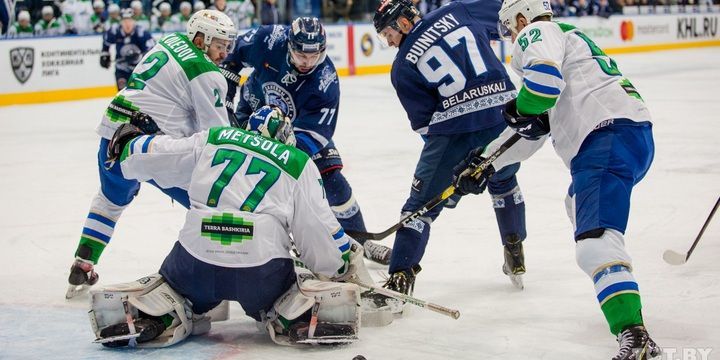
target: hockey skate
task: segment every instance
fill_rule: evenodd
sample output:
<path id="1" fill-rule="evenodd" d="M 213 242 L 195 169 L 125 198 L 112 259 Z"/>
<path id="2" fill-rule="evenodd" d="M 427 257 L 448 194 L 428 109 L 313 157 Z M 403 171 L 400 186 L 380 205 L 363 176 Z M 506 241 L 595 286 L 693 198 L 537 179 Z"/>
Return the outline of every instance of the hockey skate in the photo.
<path id="1" fill-rule="evenodd" d="M 513 285 L 519 289 L 524 289 L 524 286 L 522 276 L 525 272 L 524 257 L 522 242 L 516 235 L 513 235 L 508 237 L 504 246 L 504 257 L 505 261 L 502 268 L 504 274 L 508 275 Z"/>
<path id="2" fill-rule="evenodd" d="M 363 246 L 364 250 L 364 257 L 372 261 L 382 265 L 389 265 L 392 253 L 392 249 L 383 245 L 374 242 L 369 240 L 364 242 Z"/>
<path id="3" fill-rule="evenodd" d="M 663 350 L 650 338 L 648 333 L 644 326 L 640 325 L 636 325 L 628 328 L 618 334 L 617 340 L 619 344 L 619 350 L 617 355 L 612 358 L 612 360 L 645 360 L 652 359 L 661 355 Z"/>
<path id="4" fill-rule="evenodd" d="M 320 322 L 315 325 L 312 335 L 309 335 L 311 325 L 306 322 L 300 322 L 291 325 L 288 331 L 288 336 L 291 342 L 297 344 L 309 344 L 313 345 L 318 344 L 333 345 L 344 344 L 348 344 L 358 340 L 354 327 L 350 325 L 336 324 Z"/>
<path id="5" fill-rule="evenodd" d="M 130 331 L 130 327 L 128 323 L 122 323 L 109 326 L 101 330 L 100 337 L 93 342 L 100 343 L 104 346 L 113 348 L 127 346 L 134 346 L 135 344 L 147 342 L 156 338 L 165 331 L 166 327 L 164 323 L 157 319 L 139 319 L 133 321 L 133 331 Z"/>
<path id="6" fill-rule="evenodd" d="M 420 265 L 415 265 L 412 269 L 404 270 L 392 273 L 383 286 L 384 288 L 408 295 L 412 295 L 414 288 L 414 284 L 416 276 L 421 270 Z M 363 302 L 367 304 L 369 303 L 376 308 L 390 307 L 392 314 L 402 314 L 404 305 L 403 301 L 380 294 L 372 292 L 372 289 L 360 295 L 362 296 Z"/>
<path id="7" fill-rule="evenodd" d="M 70 285 L 68 287 L 65 298 L 70 299 L 84 294 L 88 292 L 91 286 L 97 283 L 99 279 L 99 275 L 94 270 L 94 265 L 89 261 L 78 257 L 71 267 L 68 281 Z"/>

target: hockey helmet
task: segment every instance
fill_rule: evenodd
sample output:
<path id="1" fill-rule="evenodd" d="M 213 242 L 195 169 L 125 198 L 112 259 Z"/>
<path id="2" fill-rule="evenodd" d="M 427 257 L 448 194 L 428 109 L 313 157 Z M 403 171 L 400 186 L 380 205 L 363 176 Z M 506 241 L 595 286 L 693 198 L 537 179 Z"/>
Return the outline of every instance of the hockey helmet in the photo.
<path id="1" fill-rule="evenodd" d="M 295 146 L 296 141 L 293 130 L 292 124 L 279 107 L 270 105 L 265 105 L 258 109 L 250 115 L 244 129 L 267 138 L 276 140 L 286 145 Z"/>
<path id="2" fill-rule="evenodd" d="M 499 32 L 502 38 L 509 39 L 514 34 L 518 34 L 517 27 L 517 15 L 520 14 L 530 22 L 541 16 L 552 16 L 552 9 L 550 4 L 550 0 L 504 0 L 499 13 Z"/>
<path id="3" fill-rule="evenodd" d="M 373 22 L 376 32 L 379 34 L 388 26 L 400 32 L 397 22 L 398 18 L 402 16 L 406 18 L 412 22 L 415 17 L 420 15 L 420 13 L 410 0 L 383 0 L 376 10 L 373 18 Z"/>
<path id="4" fill-rule="evenodd" d="M 323 52 L 326 48 L 326 36 L 324 28 L 318 18 L 310 17 L 301 17 L 296 19 L 292 22 L 288 36 L 289 38 L 289 46 L 293 51 L 307 53 Z"/>
<path id="5" fill-rule="evenodd" d="M 237 36 L 237 31 L 233 22 L 226 14 L 216 10 L 201 10 L 192 15 L 187 24 L 187 34 L 191 42 L 199 32 L 204 36 L 204 47 L 203 51 L 207 51 L 212 39 L 228 40 L 230 43 L 227 48 L 232 49 L 235 40 Z"/>

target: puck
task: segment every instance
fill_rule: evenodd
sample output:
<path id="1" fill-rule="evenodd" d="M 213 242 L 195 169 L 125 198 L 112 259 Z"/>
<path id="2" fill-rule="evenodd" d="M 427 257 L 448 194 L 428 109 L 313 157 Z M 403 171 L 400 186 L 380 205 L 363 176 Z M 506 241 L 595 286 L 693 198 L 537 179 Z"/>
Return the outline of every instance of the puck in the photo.
<path id="1" fill-rule="evenodd" d="M 351 360 L 366 360 L 366 358 L 362 355 L 358 355 L 356 356 Z"/>

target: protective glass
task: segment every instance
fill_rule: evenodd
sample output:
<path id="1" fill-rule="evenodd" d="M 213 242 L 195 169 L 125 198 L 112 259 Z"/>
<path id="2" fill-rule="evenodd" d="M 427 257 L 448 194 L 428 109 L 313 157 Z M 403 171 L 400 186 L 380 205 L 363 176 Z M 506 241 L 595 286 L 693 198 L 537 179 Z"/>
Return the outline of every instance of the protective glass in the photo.
<path id="1" fill-rule="evenodd" d="M 234 40 L 227 40 L 223 39 L 213 38 L 210 43 L 209 47 L 216 51 L 229 53 L 233 51 L 234 45 Z"/>
<path id="2" fill-rule="evenodd" d="M 311 68 L 317 65 L 322 56 L 323 51 L 314 52 L 310 53 L 304 52 L 300 52 L 296 51 L 291 48 L 289 52 L 290 54 L 292 63 L 297 67 L 304 67 Z"/>
<path id="3" fill-rule="evenodd" d="M 400 31 L 396 29 L 391 25 L 390 25 L 386 27 L 376 35 L 382 45 L 385 47 L 390 47 L 389 43 L 388 38 L 389 37 L 396 35 Z"/>

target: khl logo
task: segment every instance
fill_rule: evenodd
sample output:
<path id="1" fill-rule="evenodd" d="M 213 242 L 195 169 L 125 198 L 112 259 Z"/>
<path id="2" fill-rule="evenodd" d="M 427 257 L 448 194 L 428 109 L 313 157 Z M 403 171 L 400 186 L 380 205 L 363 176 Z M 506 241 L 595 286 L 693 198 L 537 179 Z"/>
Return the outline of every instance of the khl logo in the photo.
<path id="1" fill-rule="evenodd" d="M 34 63 L 34 49 L 29 47 L 19 47 L 10 50 L 11 65 L 15 76 L 18 81 L 23 85 L 28 80 L 32 72 Z"/>

